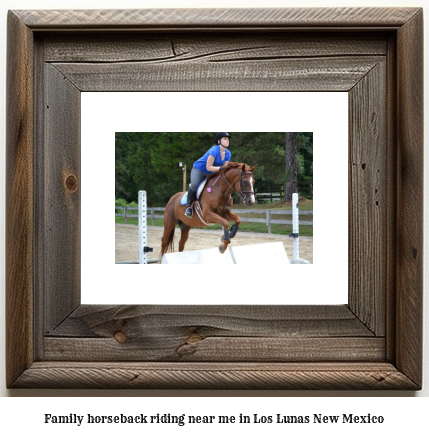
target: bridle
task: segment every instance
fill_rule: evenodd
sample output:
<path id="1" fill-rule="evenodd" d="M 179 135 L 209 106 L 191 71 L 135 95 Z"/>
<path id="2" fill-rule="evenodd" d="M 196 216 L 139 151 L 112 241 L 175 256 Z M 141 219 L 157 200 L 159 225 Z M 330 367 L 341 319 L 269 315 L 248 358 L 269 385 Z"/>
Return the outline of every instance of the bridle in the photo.
<path id="1" fill-rule="evenodd" d="M 242 172 L 242 170 L 240 170 L 239 176 L 237 180 L 233 182 L 233 185 L 235 185 L 237 181 L 238 180 L 239 180 L 239 184 L 241 192 L 242 193 L 237 192 L 231 184 L 230 184 L 225 175 L 225 171 L 223 174 L 225 180 L 230 188 L 235 192 L 244 200 L 249 196 L 254 195 L 254 191 L 244 191 L 243 188 L 243 181 L 242 176 L 244 175 L 248 175 L 253 174 L 251 171 L 247 172 Z"/>

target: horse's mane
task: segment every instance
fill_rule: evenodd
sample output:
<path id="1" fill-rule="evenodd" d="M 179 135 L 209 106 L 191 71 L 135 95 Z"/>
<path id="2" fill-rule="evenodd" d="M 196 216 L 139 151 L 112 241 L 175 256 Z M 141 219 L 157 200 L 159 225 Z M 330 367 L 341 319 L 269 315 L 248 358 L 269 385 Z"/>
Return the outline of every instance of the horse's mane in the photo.
<path id="1" fill-rule="evenodd" d="M 235 162 L 229 162 L 228 166 L 224 169 L 216 172 L 207 176 L 207 180 L 209 180 L 217 176 L 223 172 L 225 173 L 230 170 L 236 168 L 241 168 L 244 164 L 246 168 L 246 172 L 250 170 L 250 168 L 247 164 Z"/>

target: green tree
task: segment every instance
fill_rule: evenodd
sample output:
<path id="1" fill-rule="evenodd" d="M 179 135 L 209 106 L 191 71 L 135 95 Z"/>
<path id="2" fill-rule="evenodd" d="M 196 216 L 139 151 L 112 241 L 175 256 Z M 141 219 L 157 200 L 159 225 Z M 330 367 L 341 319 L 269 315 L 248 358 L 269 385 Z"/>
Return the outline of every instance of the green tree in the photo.
<path id="1" fill-rule="evenodd" d="M 214 143 L 215 132 L 117 132 L 115 136 L 115 198 L 122 198 L 128 202 L 137 201 L 138 191 L 143 189 L 148 192 L 148 201 L 150 206 L 165 206 L 171 196 L 182 190 L 183 174 L 178 165 L 180 161 L 187 163 L 188 184 L 193 163 L 205 153 Z M 257 169 L 255 173 L 256 185 L 267 183 L 284 184 L 286 180 L 284 161 L 285 157 L 284 132 L 232 132 L 230 150 L 232 154 L 232 161 L 239 162 L 244 162 L 252 166 L 257 164 Z M 300 180 L 312 180 L 312 137 L 307 133 L 298 133 L 298 176 Z"/>
<path id="2" fill-rule="evenodd" d="M 297 142 L 298 136 L 297 132 L 287 132 L 285 136 L 285 168 L 286 180 L 284 193 L 284 201 L 292 201 L 292 194 L 298 192 L 298 163 Z"/>

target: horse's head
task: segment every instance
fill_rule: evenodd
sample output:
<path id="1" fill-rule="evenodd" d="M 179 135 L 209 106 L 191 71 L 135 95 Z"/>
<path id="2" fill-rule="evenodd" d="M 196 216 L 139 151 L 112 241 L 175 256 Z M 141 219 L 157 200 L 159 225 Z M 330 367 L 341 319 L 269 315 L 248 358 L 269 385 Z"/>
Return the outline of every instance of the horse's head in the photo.
<path id="1" fill-rule="evenodd" d="M 255 202 L 255 197 L 253 189 L 254 182 L 253 173 L 256 168 L 256 164 L 252 169 L 247 165 L 242 163 L 230 162 L 224 171 L 222 171 L 223 176 L 227 184 L 230 188 L 241 196 L 247 206 L 252 206 Z M 213 173 L 209 178 L 215 177 L 217 173 Z"/>
<path id="2" fill-rule="evenodd" d="M 253 173 L 256 168 L 256 165 L 251 168 L 247 165 L 243 164 L 240 170 L 239 177 L 237 182 L 239 186 L 237 190 L 240 194 L 244 201 L 247 206 L 252 206 L 255 202 L 255 198 L 253 186 L 254 186 L 254 182 Z"/>

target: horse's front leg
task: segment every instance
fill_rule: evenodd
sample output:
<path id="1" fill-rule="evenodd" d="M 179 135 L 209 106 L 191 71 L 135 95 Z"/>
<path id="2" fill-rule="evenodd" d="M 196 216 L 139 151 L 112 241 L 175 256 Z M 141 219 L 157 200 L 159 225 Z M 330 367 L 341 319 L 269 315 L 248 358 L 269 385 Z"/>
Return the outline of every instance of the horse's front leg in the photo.
<path id="1" fill-rule="evenodd" d="M 234 221 L 234 225 L 232 227 L 229 232 L 229 236 L 231 239 L 235 237 L 238 230 L 238 228 L 241 222 L 241 218 L 237 215 L 229 211 L 228 215 L 225 217 L 229 222 Z"/>
<path id="2" fill-rule="evenodd" d="M 224 230 L 224 235 L 223 235 L 221 240 L 223 244 L 219 246 L 219 250 L 222 254 L 226 251 L 227 247 L 231 240 L 228 221 L 224 218 L 223 218 L 214 212 L 210 211 L 209 210 L 206 214 L 205 219 L 207 222 L 213 223 L 217 223 L 221 224 Z"/>

